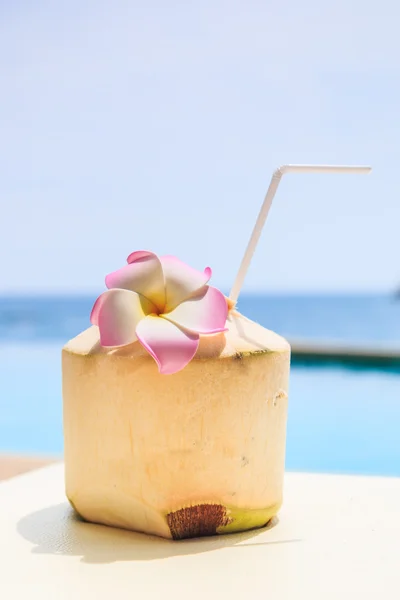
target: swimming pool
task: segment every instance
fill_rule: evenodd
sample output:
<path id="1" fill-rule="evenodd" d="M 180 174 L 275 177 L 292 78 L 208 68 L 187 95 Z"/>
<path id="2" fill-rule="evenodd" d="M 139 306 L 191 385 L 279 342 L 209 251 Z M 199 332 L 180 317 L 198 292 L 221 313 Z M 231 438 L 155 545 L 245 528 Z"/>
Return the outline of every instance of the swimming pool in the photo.
<path id="1" fill-rule="evenodd" d="M 388 370 L 349 369 L 332 366 L 298 366 L 294 364 L 291 371 L 287 451 L 286 465 L 288 470 L 365 474 L 400 475 L 400 373 Z M 9 452 L 58 455 L 62 453 L 61 342 L 53 343 L 0 344 L 0 452 Z"/>

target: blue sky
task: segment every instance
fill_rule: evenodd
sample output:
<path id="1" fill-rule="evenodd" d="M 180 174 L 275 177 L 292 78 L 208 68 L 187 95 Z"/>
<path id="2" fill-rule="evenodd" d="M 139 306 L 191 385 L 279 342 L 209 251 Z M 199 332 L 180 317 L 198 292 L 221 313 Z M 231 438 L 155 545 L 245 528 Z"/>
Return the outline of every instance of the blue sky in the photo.
<path id="1" fill-rule="evenodd" d="M 283 163 L 342 163 L 371 164 L 375 170 L 370 176 L 290 175 L 283 180 L 245 283 L 246 292 L 385 291 L 400 283 L 399 250 L 400 65 L 399 6 L 395 0 L 280 1 L 225 1 L 179 2 L 85 1 L 71 0 L 63 2 L 0 2 L 0 199 L 2 210 L 0 246 L 2 261 L 0 292 L 96 292 L 102 289 L 104 274 L 121 266 L 130 252 L 140 248 L 178 256 L 200 269 L 209 264 L 214 270 L 213 283 L 227 290 L 232 283 L 274 168 Z"/>

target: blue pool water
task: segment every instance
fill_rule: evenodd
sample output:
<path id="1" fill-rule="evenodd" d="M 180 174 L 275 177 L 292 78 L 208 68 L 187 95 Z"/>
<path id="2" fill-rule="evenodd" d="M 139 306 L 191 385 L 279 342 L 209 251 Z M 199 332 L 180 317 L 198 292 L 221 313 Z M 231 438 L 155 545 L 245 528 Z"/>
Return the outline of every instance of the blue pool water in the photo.
<path id="1" fill-rule="evenodd" d="M 348 369 L 334 366 L 294 366 L 291 374 L 287 453 L 287 468 L 292 470 L 395 475 L 400 476 L 400 373 L 393 370 Z M 0 452 L 62 454 L 62 420 L 60 351 L 64 342 L 86 327 L 92 299 L 7 299 L 0 301 Z M 304 337 L 344 339 L 358 343 L 375 341 L 400 346 L 400 304 L 390 298 L 369 297 L 365 298 L 308 298 L 263 298 L 244 298 L 240 307 L 247 315 L 284 334 Z"/>

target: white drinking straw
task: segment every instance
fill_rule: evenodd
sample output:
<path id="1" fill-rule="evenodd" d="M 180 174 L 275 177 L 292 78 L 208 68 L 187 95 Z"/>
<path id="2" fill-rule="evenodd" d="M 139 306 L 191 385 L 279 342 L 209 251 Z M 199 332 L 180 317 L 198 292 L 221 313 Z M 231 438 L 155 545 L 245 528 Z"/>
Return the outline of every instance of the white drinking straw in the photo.
<path id="1" fill-rule="evenodd" d="M 275 170 L 272 176 L 271 181 L 248 244 L 238 272 L 229 297 L 233 303 L 236 303 L 252 258 L 270 209 L 272 202 L 282 178 L 286 173 L 338 173 L 367 174 L 371 171 L 371 167 L 367 166 L 355 166 L 315 165 L 284 165 Z"/>

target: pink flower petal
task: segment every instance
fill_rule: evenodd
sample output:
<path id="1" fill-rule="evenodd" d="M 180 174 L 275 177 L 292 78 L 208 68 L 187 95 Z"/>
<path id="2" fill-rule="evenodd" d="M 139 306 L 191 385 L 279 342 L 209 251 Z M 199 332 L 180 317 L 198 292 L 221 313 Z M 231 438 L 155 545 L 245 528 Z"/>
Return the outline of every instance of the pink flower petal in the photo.
<path id="1" fill-rule="evenodd" d="M 127 263 L 130 264 L 144 258 L 153 257 L 159 258 L 153 253 L 148 251 L 135 251 L 129 255 L 127 259 Z"/>
<path id="2" fill-rule="evenodd" d="M 178 372 L 188 364 L 195 354 L 199 343 L 199 336 L 190 332 L 186 332 L 181 329 L 170 322 L 158 316 L 146 316 L 138 325 L 136 329 L 136 334 L 140 342 L 156 361 L 158 365 L 160 373 L 165 374 L 172 374 Z"/>
<path id="3" fill-rule="evenodd" d="M 183 302 L 172 311 L 161 316 L 177 325 L 196 333 L 203 334 L 212 334 L 226 330 L 226 321 L 228 313 L 228 305 L 225 297 L 220 291 L 210 286 L 206 286 L 202 291 L 189 299 Z"/>
<path id="4" fill-rule="evenodd" d="M 172 310 L 182 302 L 190 297 L 204 286 L 208 282 L 212 274 L 212 270 L 208 267 L 202 272 L 192 268 L 174 256 L 164 256 L 160 258 L 164 274 L 166 290 L 166 303 L 165 312 Z"/>
<path id="5" fill-rule="evenodd" d="M 101 307 L 104 301 L 104 294 L 103 292 L 96 300 L 93 306 L 90 316 L 90 322 L 94 325 L 98 326 L 98 318 L 100 310 Z"/>
<path id="6" fill-rule="evenodd" d="M 123 289 L 112 289 L 103 293 L 96 301 L 92 310 L 90 319 L 93 325 L 98 325 L 100 332 L 100 341 L 101 345 L 106 347 L 123 346 L 131 343 L 137 340 L 135 331 L 138 324 L 147 314 L 155 312 L 156 308 L 145 298 L 134 292 Z"/>
<path id="7" fill-rule="evenodd" d="M 131 254 L 128 258 L 129 264 L 106 276 L 106 286 L 109 288 L 120 288 L 137 292 L 155 304 L 158 310 L 163 311 L 165 304 L 165 288 L 163 271 L 160 260 L 155 254 L 145 251 L 139 251 Z"/>

